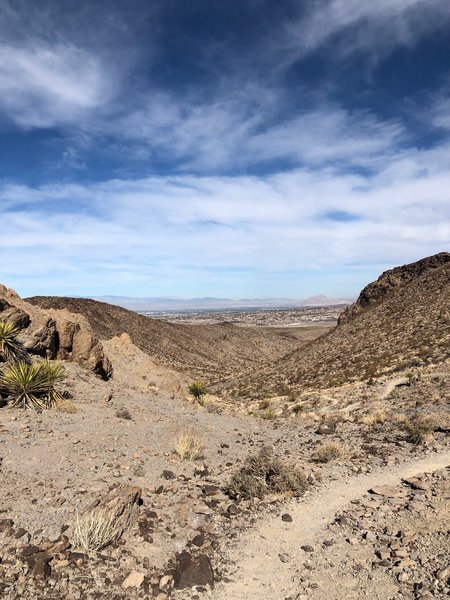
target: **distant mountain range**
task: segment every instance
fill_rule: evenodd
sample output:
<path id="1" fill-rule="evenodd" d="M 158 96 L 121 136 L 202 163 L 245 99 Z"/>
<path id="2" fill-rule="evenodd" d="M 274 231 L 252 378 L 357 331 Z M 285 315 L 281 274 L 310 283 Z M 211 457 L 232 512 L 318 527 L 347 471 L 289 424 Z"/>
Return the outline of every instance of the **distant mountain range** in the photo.
<path id="1" fill-rule="evenodd" d="M 237 299 L 206 297 L 185 299 L 174 297 L 142 297 L 108 296 L 95 297 L 92 299 L 140 312 L 145 312 L 207 310 L 213 311 L 218 310 L 261 309 L 329 306 L 338 305 L 347 305 L 352 303 L 353 299 L 331 299 L 323 295 L 318 295 L 302 300 L 283 298 L 269 298 Z"/>

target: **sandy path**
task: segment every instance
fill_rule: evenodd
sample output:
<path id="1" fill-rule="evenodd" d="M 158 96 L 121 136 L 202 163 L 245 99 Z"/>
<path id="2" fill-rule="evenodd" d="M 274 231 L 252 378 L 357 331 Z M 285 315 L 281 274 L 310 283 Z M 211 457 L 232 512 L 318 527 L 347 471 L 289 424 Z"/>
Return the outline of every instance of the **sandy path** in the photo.
<path id="1" fill-rule="evenodd" d="M 379 400 L 383 400 L 387 398 L 392 392 L 396 387 L 403 385 L 410 385 L 408 378 L 403 376 L 401 376 L 387 381 L 383 387 L 378 397 Z"/>
<path id="2" fill-rule="evenodd" d="M 292 501 L 284 506 L 281 512 L 288 512 L 294 521 L 290 523 L 283 522 L 280 516 L 270 516 L 262 520 L 256 527 L 240 536 L 237 541 L 225 551 L 226 558 L 237 567 L 232 581 L 219 583 L 210 598 L 214 600 L 283 600 L 291 594 L 295 597 L 296 586 L 293 580 L 295 573 L 295 566 L 305 560 L 305 553 L 300 547 L 305 544 L 313 544 L 324 539 L 326 525 L 332 521 L 336 512 L 345 509 L 351 500 L 359 498 L 374 486 L 385 485 L 396 485 L 402 479 L 426 472 L 432 472 L 450 465 L 450 450 L 424 458 L 378 470 L 366 475 L 355 476 L 342 481 L 333 482 L 321 488 L 299 501 Z M 291 562 L 285 564 L 280 561 L 279 554 L 287 553 L 291 558 Z"/>

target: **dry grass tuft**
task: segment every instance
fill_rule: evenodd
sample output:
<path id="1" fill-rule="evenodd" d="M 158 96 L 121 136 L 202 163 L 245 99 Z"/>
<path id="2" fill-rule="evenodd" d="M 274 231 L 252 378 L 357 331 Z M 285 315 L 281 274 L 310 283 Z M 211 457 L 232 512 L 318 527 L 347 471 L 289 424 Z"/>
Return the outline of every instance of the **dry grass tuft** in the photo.
<path id="1" fill-rule="evenodd" d="M 321 419 L 320 415 L 319 415 L 314 411 L 307 411 L 305 412 L 301 412 L 297 413 L 298 415 L 302 420 L 303 421 L 307 423 L 316 423 L 320 421 Z"/>
<path id="2" fill-rule="evenodd" d="M 102 509 L 91 512 L 84 516 L 78 518 L 74 529 L 73 542 L 74 547 L 79 548 L 85 552 L 95 551 L 99 551 L 120 539 L 124 532 L 131 524 L 134 520 L 137 512 L 132 510 L 126 519 L 120 518 L 113 512 Z"/>
<path id="3" fill-rule="evenodd" d="M 305 476 L 294 468 L 289 466 L 282 462 L 275 456 L 271 448 L 265 447 L 256 455 L 248 457 L 240 470 L 234 474 L 226 492 L 233 498 L 251 499 L 256 498 L 262 499 L 269 494 L 278 494 L 292 496 L 302 496 L 307 488 L 307 482 Z"/>
<path id="4" fill-rule="evenodd" d="M 269 399 L 264 399 L 260 401 L 258 405 L 258 408 L 262 410 L 270 408 L 271 402 Z"/>
<path id="5" fill-rule="evenodd" d="M 181 460 L 196 460 L 204 457 L 205 449 L 205 445 L 201 439 L 192 434 L 184 433 L 178 439 L 174 447 L 174 451 Z"/>
<path id="6" fill-rule="evenodd" d="M 343 457 L 345 453 L 344 447 L 339 444 L 331 442 L 331 443 L 322 444 L 322 445 L 318 447 L 314 454 L 314 460 L 321 463 L 327 463 L 331 461 L 336 460 Z"/>
<path id="7" fill-rule="evenodd" d="M 360 419 L 360 423 L 369 426 L 373 426 L 379 424 L 384 424 L 387 419 L 387 414 L 383 409 L 379 409 L 364 415 Z"/>

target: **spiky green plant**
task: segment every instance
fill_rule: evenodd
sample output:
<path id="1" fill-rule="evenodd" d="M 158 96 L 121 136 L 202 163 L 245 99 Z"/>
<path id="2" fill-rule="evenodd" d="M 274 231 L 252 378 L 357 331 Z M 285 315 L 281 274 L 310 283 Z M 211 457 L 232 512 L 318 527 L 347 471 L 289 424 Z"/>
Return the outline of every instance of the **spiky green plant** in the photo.
<path id="1" fill-rule="evenodd" d="M 18 361 L 29 362 L 29 357 L 24 345 L 16 338 L 20 331 L 18 327 L 13 323 L 5 321 L 0 321 L 0 362 L 9 362 Z"/>
<path id="2" fill-rule="evenodd" d="M 188 386 L 188 390 L 191 395 L 200 403 L 202 402 L 202 398 L 206 393 L 206 386 L 203 382 L 199 381 L 194 381 Z"/>
<path id="3" fill-rule="evenodd" d="M 11 406 L 15 407 L 41 409 L 48 409 L 53 407 L 62 397 L 60 393 L 55 389 L 55 385 L 60 382 L 65 378 L 64 367 L 59 363 L 54 363 L 46 361 L 30 363 L 20 362 L 7 364 L 0 375 L 0 387 L 11 399 Z"/>

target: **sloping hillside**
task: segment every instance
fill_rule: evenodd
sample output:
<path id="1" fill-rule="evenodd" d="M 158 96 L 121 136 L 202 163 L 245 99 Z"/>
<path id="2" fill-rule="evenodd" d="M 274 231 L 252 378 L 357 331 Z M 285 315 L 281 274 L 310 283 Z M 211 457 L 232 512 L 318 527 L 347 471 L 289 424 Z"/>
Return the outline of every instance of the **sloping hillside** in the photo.
<path id="1" fill-rule="evenodd" d="M 371 308 L 385 300 L 397 291 L 401 287 L 417 279 L 422 273 L 432 271 L 450 262 L 450 253 L 443 252 L 407 265 L 396 267 L 383 273 L 377 280 L 368 284 L 361 292 L 356 302 L 347 307 L 338 320 L 340 324 L 351 319 L 363 311 Z"/>
<path id="2" fill-rule="evenodd" d="M 386 272 L 377 281 L 367 286 L 356 303 L 347 309 L 338 326 L 327 334 L 270 365 L 230 383 L 231 387 L 243 393 L 253 394 L 255 390 L 272 391 L 281 384 L 287 384 L 295 388 L 327 387 L 384 373 L 445 360 L 450 354 L 450 254 L 442 253 L 433 257 Z"/>
<path id="3" fill-rule="evenodd" d="M 159 363 L 193 377 L 199 377 L 212 381 L 233 375 L 245 370 L 258 368 L 266 362 L 276 360 L 302 345 L 295 333 L 240 327 L 227 324 L 207 325 L 196 325 L 174 324 L 144 316 L 120 307 L 88 299 L 56 297 L 31 297 L 26 301 L 47 309 L 66 309 L 73 313 L 80 313 L 88 320 L 92 328 L 100 339 L 106 340 L 125 332 L 129 335 L 133 343 Z M 323 332 L 317 328 L 310 334 L 316 336 Z"/>

